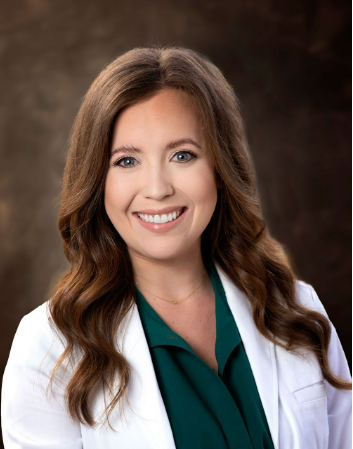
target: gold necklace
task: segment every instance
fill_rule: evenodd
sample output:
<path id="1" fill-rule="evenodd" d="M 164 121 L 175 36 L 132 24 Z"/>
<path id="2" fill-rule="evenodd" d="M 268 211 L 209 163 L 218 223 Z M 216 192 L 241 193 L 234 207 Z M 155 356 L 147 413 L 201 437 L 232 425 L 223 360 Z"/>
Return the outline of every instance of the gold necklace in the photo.
<path id="1" fill-rule="evenodd" d="M 146 288 L 145 290 L 150 293 L 154 296 L 155 296 L 170 303 L 177 304 L 179 304 L 189 298 L 192 294 L 196 292 L 203 283 L 204 279 L 205 278 L 207 273 L 206 273 L 203 278 L 201 284 L 190 294 L 185 298 L 181 299 L 183 300 L 177 301 L 173 300 L 171 301 L 154 294 L 148 290 Z M 135 284 L 138 285 L 137 281 Z"/>

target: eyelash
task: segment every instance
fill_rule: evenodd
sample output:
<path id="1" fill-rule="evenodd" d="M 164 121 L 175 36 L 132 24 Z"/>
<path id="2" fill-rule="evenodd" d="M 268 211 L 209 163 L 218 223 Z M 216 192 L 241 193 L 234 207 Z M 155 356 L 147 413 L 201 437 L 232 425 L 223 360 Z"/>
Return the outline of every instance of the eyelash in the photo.
<path id="1" fill-rule="evenodd" d="M 137 160 L 132 156 L 125 156 L 113 162 L 112 166 L 117 166 L 121 168 L 126 169 L 133 168 L 134 166 L 125 166 L 118 165 L 120 161 L 124 160 L 125 159 L 132 159 Z M 181 153 L 188 153 L 193 157 L 187 161 L 182 161 L 179 163 L 186 163 L 191 161 L 192 160 L 197 158 L 198 156 L 193 152 L 189 150 L 182 150 L 173 154 L 173 157 L 178 154 Z"/>

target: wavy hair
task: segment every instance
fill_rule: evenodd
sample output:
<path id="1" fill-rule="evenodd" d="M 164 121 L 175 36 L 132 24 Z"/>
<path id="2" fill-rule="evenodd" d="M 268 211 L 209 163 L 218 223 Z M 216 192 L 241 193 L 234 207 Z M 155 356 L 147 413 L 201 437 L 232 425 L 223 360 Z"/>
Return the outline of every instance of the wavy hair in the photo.
<path id="1" fill-rule="evenodd" d="M 206 57 L 198 52 L 178 46 L 150 46 L 135 48 L 123 54 L 109 64 L 92 83 L 84 98 L 70 133 L 68 154 L 64 174 L 58 223 L 69 268 L 56 284 L 54 294 L 48 301 L 51 326 L 59 330 L 66 340 L 66 345 L 51 374 L 50 385 L 59 367 L 79 349 L 81 356 L 75 366 L 66 387 L 65 396 L 67 407 L 72 418 L 90 426 L 97 426 L 90 410 L 90 396 L 96 386 L 101 384 L 112 392 L 115 375 L 119 380 L 119 386 L 105 410 L 107 421 L 113 408 L 127 396 L 127 389 L 131 376 L 131 366 L 115 345 L 117 330 L 135 301 L 134 282 L 131 262 L 126 245 L 108 218 L 104 205 L 105 180 L 109 164 L 111 139 L 115 120 L 122 110 L 166 88 L 181 89 L 189 94 L 196 106 L 208 150 L 213 158 L 216 174 L 221 183 L 215 211 L 201 238 L 201 249 L 204 262 L 216 261 L 233 282 L 247 295 L 252 307 L 254 321 L 259 332 L 275 344 L 299 354 L 301 348 L 309 349 L 316 355 L 326 381 L 337 389 L 352 389 L 352 383 L 335 377 L 328 364 L 328 350 L 331 334 L 329 320 L 319 312 L 302 306 L 296 297 L 295 284 L 297 277 L 289 251 L 271 235 L 262 215 L 253 164 L 248 149 L 238 98 L 220 70 Z"/>

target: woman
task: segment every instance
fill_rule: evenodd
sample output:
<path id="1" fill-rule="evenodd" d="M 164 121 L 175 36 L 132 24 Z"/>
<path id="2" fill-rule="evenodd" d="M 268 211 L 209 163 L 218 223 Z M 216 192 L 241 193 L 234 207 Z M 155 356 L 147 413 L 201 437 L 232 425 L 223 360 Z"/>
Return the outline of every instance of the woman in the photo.
<path id="1" fill-rule="evenodd" d="M 351 378 L 347 361 L 335 329 L 313 287 L 297 278 L 282 246 L 269 233 L 261 213 L 254 173 L 245 138 L 237 97 L 219 70 L 205 57 L 196 52 L 178 47 L 134 48 L 108 65 L 92 84 L 75 119 L 64 176 L 59 225 L 70 270 L 61 278 L 53 297 L 23 318 L 17 330 L 3 379 L 2 396 L 2 426 L 5 448 L 109 448 L 167 449 L 208 448 L 343 449 L 351 447 Z"/>

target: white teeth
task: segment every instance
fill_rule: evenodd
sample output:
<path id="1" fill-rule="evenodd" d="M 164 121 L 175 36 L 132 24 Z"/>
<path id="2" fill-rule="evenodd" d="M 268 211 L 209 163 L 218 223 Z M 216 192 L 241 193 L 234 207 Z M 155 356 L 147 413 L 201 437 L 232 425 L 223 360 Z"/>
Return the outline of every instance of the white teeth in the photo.
<path id="1" fill-rule="evenodd" d="M 179 217 L 182 211 L 181 209 L 178 213 L 175 212 L 167 214 L 157 215 L 151 216 L 153 215 L 143 214 L 137 214 L 143 221 L 153 223 L 164 223 L 172 221 Z"/>

